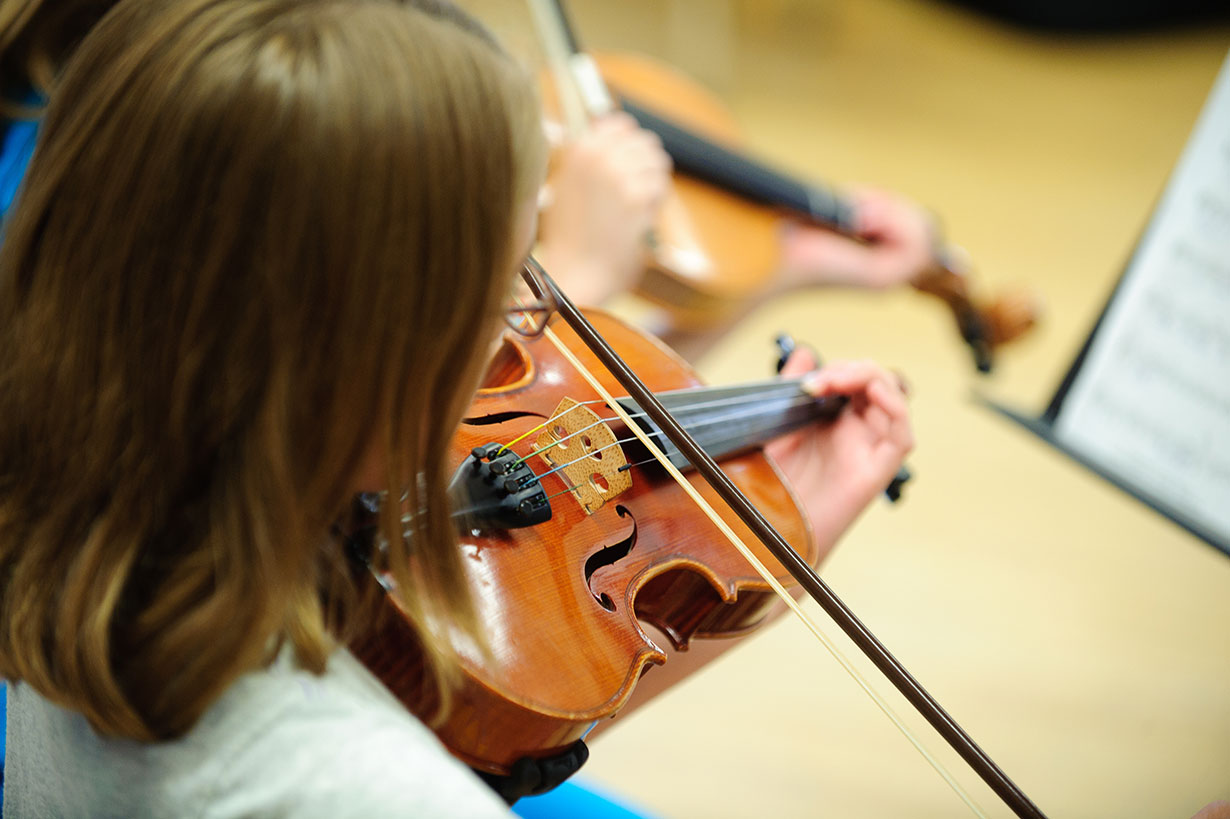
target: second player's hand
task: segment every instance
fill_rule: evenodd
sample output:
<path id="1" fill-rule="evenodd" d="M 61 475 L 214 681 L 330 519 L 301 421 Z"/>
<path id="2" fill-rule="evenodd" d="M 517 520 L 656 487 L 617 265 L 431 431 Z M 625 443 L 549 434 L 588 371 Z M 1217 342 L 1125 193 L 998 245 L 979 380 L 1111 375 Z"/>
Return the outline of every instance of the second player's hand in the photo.
<path id="1" fill-rule="evenodd" d="M 636 283 L 645 265 L 648 237 L 670 183 L 671 162 L 656 134 L 640 128 L 630 116 L 620 111 L 595 121 L 587 132 L 576 141 L 561 148 L 550 181 L 552 198 L 539 217 L 539 245 L 536 254 L 540 262 L 555 275 L 577 303 L 596 304 Z"/>
<path id="2" fill-rule="evenodd" d="M 785 229 L 782 240 L 783 278 L 788 287 L 811 284 L 829 284 L 883 289 L 909 283 L 932 266 L 935 258 L 936 230 L 933 219 L 927 211 L 904 197 L 878 189 L 864 188 L 855 191 L 851 198 L 854 205 L 855 240 L 815 226 L 792 224 Z"/>

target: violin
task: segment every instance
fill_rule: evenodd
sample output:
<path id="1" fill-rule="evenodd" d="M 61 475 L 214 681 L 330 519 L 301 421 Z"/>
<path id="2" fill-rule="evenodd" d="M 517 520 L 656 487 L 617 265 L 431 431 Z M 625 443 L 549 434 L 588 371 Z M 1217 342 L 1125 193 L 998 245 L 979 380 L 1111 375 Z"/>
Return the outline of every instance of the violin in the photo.
<path id="1" fill-rule="evenodd" d="M 843 399 L 814 399 L 790 380 L 714 389 L 700 387 L 687 364 L 657 341 L 601 313 L 584 316 L 544 273 L 559 311 L 543 341 L 506 340 L 452 445 L 458 467 L 450 488 L 462 533 L 459 539 L 481 624 L 492 641 L 490 653 L 455 639 L 464 677 L 448 719 L 435 730 L 448 749 L 476 769 L 503 775 L 523 758 L 559 756 L 597 723 L 626 707 L 640 676 L 666 656 L 638 624 L 642 619 L 658 627 L 678 650 L 694 639 L 744 634 L 766 618 L 773 591 L 819 634 L 784 587 L 790 579 L 809 594 L 1019 817 L 1044 815 L 860 622 L 814 571 L 815 545 L 797 499 L 756 443 L 840 413 Z M 424 672 L 423 655 L 393 593 L 385 595 L 384 626 L 351 649 L 415 714 L 432 714 L 440 698 Z M 972 808 L 972 802 L 946 773 L 945 778 Z M 632 369 L 633 365 L 659 391 L 655 393 Z M 686 477 L 678 470 L 688 464 L 698 471 Z M 730 543 L 714 535 L 713 523 Z"/>
<path id="2" fill-rule="evenodd" d="M 492 658 L 462 650 L 465 683 L 454 696 L 452 716 L 437 732 L 450 751 L 475 769 L 504 774 L 517 759 L 559 752 L 626 707 L 640 676 L 668 658 L 637 621 L 650 622 L 681 652 L 692 641 L 749 633 L 765 618 L 775 598 L 769 586 L 722 537 L 548 339 L 507 336 L 451 445 L 457 470 L 451 491 L 459 519 L 460 542 L 481 624 L 496 644 Z M 797 497 L 758 445 L 795 429 L 835 417 L 845 399 L 812 397 L 792 378 L 727 387 L 704 387 L 688 363 L 652 337 L 596 310 L 587 317 L 703 446 L 808 564 L 818 563 L 818 551 Z M 385 630 L 356 649 L 359 656 L 414 713 L 431 713 L 437 693 L 426 689 L 413 635 L 389 595 Z M 620 404 L 679 468 L 690 468 L 686 459 L 629 398 Z M 594 372 L 599 362 L 558 319 L 554 333 Z M 754 539 L 751 531 L 728 510 L 725 520 L 746 540 Z M 716 493 L 694 472 L 690 483 L 716 504 Z M 623 394 L 612 374 L 596 375 L 608 391 Z M 776 579 L 789 584 L 791 576 L 779 566 Z"/>
<path id="3" fill-rule="evenodd" d="M 575 130 L 579 118 L 599 115 L 618 107 L 632 115 L 643 128 L 657 133 L 674 163 L 673 191 L 663 206 L 658 228 L 653 235 L 651 261 L 637 288 L 638 294 L 669 311 L 673 329 L 691 333 L 725 323 L 772 289 L 780 266 L 779 251 L 782 219 L 794 219 L 856 239 L 854 203 L 827 185 L 800 180 L 740 151 L 741 136 L 732 116 L 715 96 L 674 69 L 650 58 L 624 54 L 588 55 L 580 49 L 561 0 L 531 0 L 544 48 L 552 59 L 560 107 Z M 971 279 L 957 249 L 939 245 L 932 264 L 910 283 L 916 291 L 939 298 L 949 309 L 980 373 L 992 371 L 995 349 L 1026 333 L 1038 320 L 1037 300 L 1027 293 L 1009 293 L 987 302 L 973 297 Z"/>

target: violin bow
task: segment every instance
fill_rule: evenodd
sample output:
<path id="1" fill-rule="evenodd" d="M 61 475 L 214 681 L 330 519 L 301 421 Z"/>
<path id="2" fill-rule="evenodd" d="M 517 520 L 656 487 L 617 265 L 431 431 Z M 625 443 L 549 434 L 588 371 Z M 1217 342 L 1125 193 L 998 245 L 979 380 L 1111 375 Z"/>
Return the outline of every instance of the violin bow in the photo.
<path id="1" fill-rule="evenodd" d="M 562 318 L 694 468 L 800 585 L 908 701 L 1019 818 L 1045 819 L 1045 815 L 903 666 L 820 577 L 813 567 L 797 554 L 769 522 L 686 431 L 619 356 L 546 272 L 542 276 L 552 292 Z M 739 549 L 801 618 L 810 623 L 792 598 L 718 517 L 710 515 Z M 618 405 L 548 329 L 548 334 L 618 413 Z M 708 507 L 689 484 L 668 462 L 663 464 L 702 507 Z M 917 746 L 973 810 L 977 807 L 921 747 Z M 641 438 L 660 461 L 665 459 L 651 441 Z M 877 699 L 877 704 L 893 718 L 885 705 Z M 629 422 L 629 428 L 637 431 L 637 425 Z"/>

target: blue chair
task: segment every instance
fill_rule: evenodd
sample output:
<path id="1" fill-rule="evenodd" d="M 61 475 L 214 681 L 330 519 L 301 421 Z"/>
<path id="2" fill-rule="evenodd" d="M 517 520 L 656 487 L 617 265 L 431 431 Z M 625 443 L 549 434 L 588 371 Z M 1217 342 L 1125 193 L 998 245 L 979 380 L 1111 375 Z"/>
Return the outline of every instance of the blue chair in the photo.
<path id="1" fill-rule="evenodd" d="M 3 139 L 0 143 L 0 217 L 6 214 L 14 199 L 35 146 L 38 127 L 38 123 L 34 121 L 15 121 L 8 123 L 3 132 Z"/>
<path id="2" fill-rule="evenodd" d="M 569 780 L 548 793 L 537 796 L 522 798 L 513 805 L 513 813 L 525 819 L 574 819 L 579 816 L 588 819 L 653 819 L 653 815 L 619 800 L 594 785 Z"/>

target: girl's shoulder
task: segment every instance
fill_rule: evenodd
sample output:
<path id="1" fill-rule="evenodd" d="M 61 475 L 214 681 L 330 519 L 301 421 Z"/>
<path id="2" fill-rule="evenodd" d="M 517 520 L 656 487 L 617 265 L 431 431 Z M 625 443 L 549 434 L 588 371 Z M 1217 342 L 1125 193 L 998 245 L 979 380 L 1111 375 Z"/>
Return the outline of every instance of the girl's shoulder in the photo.
<path id="1" fill-rule="evenodd" d="M 9 769 L 6 773 L 5 815 L 110 815 L 233 817 L 260 815 L 311 817 L 412 815 L 451 817 L 508 817 L 508 810 L 501 800 L 442 747 L 431 731 L 409 714 L 348 652 L 338 651 L 322 676 L 303 671 L 283 656 L 269 668 L 250 673 L 236 682 L 183 738 L 171 742 L 148 744 L 98 737 L 79 715 L 51 705 L 25 686 L 15 686 L 10 713 Z"/>
<path id="2" fill-rule="evenodd" d="M 217 816 L 238 816 L 269 813 L 310 816 L 346 816 L 411 815 L 455 817 L 509 816 L 506 805 L 466 767 L 449 755 L 432 732 L 401 706 L 384 687 L 346 650 L 336 652 L 325 674 L 318 676 L 294 667 L 285 654 L 270 668 L 242 679 L 202 721 L 221 762 L 217 775 L 219 794 L 261 793 L 262 803 L 239 805 L 228 811 L 219 800 Z"/>

